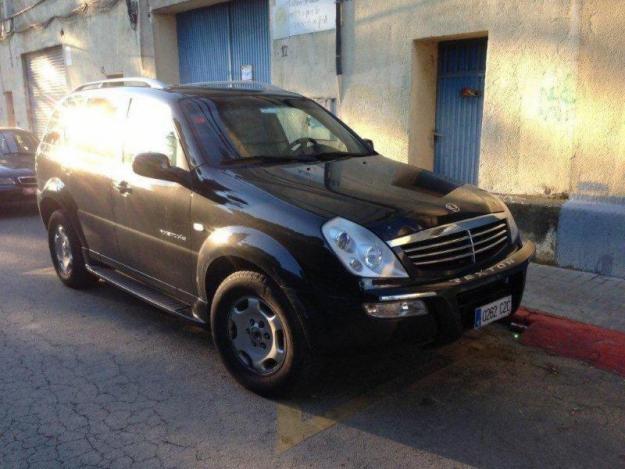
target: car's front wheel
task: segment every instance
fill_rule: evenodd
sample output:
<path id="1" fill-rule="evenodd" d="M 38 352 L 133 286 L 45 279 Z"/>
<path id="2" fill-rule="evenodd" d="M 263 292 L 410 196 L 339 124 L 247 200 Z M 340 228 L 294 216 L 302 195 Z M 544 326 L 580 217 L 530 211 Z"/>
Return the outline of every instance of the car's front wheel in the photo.
<path id="1" fill-rule="evenodd" d="M 57 210 L 51 216 L 48 223 L 48 235 L 49 247 L 54 267 L 58 276 L 63 283 L 71 288 L 80 289 L 89 287 L 96 282 L 96 278 L 87 271 L 82 251 L 82 245 L 78 236 L 67 214 L 62 210 Z"/>
<path id="2" fill-rule="evenodd" d="M 280 395 L 293 390 L 302 389 L 310 379 L 314 368 L 315 358 L 306 339 L 301 321 L 289 302 L 274 283 L 263 274 L 249 271 L 241 271 L 228 276 L 218 288 L 213 299 L 211 311 L 211 323 L 213 338 L 225 365 L 238 382 L 247 388 L 261 395 L 272 396 Z"/>

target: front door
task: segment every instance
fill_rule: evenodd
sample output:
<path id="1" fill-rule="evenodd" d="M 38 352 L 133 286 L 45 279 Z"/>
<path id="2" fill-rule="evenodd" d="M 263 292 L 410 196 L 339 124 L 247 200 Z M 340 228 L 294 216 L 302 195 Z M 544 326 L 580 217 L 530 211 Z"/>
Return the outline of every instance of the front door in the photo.
<path id="1" fill-rule="evenodd" d="M 190 217 L 191 191 L 178 183 L 144 177 L 137 174 L 132 170 L 132 161 L 137 154 L 148 152 L 162 153 L 168 157 L 171 165 L 187 169 L 187 162 L 178 138 L 170 107 L 164 103 L 150 98 L 136 97 L 131 100 L 126 123 L 123 153 L 123 166 L 118 174 L 114 175 L 113 191 L 114 205 L 121 262 L 150 283 L 164 289 L 174 295 L 190 300 L 195 293 L 193 286 L 194 270 L 194 255 L 190 248 Z"/>
<path id="2" fill-rule="evenodd" d="M 484 93 L 484 82 L 486 62 L 487 38 L 458 41 L 447 41 L 439 43 L 437 97 L 435 143 L 435 172 L 460 182 L 478 184 L 479 155 Z"/>

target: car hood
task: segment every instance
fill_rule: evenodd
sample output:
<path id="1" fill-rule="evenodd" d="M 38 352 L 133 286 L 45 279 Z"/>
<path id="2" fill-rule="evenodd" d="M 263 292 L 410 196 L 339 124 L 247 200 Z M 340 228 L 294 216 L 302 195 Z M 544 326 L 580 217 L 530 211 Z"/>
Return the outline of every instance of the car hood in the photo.
<path id="1" fill-rule="evenodd" d="M 8 154 L 6 155 L 0 155 L 0 176 L 16 176 L 33 175 L 34 173 L 35 160 L 34 155 L 16 154 Z"/>
<path id="2" fill-rule="evenodd" d="M 232 169 L 247 181 L 285 201 L 329 219 L 338 216 L 345 218 L 369 228 L 385 240 L 403 236 L 432 227 L 482 215 L 505 210 L 505 206 L 495 197 L 473 186 L 456 184 L 425 170 L 378 156 L 345 159 L 319 163 L 245 167 Z"/>

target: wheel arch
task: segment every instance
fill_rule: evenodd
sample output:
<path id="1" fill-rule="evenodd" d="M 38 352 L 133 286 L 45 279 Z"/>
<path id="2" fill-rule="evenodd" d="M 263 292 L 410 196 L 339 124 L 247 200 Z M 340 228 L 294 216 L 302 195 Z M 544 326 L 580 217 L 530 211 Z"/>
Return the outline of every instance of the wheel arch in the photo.
<path id="1" fill-rule="evenodd" d="M 55 198 L 51 197 L 43 197 L 39 203 L 39 209 L 41 218 L 45 226 L 47 227 L 51 216 L 56 210 L 61 210 L 65 207 Z"/>
<path id="2" fill-rule="evenodd" d="M 209 266 L 204 276 L 204 290 L 209 310 L 214 295 L 220 284 L 230 275 L 238 271 L 247 270 L 257 272 L 266 275 L 271 278 L 265 271 L 255 264 L 237 256 L 225 255 L 215 259 Z"/>
<path id="3" fill-rule="evenodd" d="M 49 220 L 54 211 L 59 210 L 64 210 L 67 214 L 74 226 L 83 246 L 87 246 L 86 240 L 80 224 L 77 213 L 77 206 L 67 188 L 61 179 L 57 178 L 51 178 L 45 184 L 39 196 L 38 201 L 40 216 L 47 230 Z"/>
<path id="4" fill-rule="evenodd" d="M 300 289 L 305 288 L 306 282 L 303 269 L 293 255 L 278 241 L 264 233 L 249 227 L 235 226 L 215 230 L 204 242 L 199 251 L 196 278 L 199 296 L 210 306 L 213 295 L 220 283 L 230 274 L 240 270 L 251 270 L 264 274 L 278 286 L 284 289 Z"/>
<path id="5" fill-rule="evenodd" d="M 272 284 L 277 287 L 276 294 L 284 301 L 289 304 L 295 313 L 301 326 L 309 346 L 313 343 L 314 337 L 314 333 L 310 328 L 306 327 L 306 323 L 314 324 L 314 318 L 309 307 L 295 291 L 281 280 L 257 264 L 239 256 L 235 255 L 224 255 L 215 259 L 210 265 L 204 277 L 204 291 L 207 296 L 207 313 L 205 319 L 208 323 L 210 320 L 210 312 L 212 308 L 212 303 L 215 292 L 227 277 L 237 272 L 244 271 L 252 271 L 262 274 L 267 277 Z"/>

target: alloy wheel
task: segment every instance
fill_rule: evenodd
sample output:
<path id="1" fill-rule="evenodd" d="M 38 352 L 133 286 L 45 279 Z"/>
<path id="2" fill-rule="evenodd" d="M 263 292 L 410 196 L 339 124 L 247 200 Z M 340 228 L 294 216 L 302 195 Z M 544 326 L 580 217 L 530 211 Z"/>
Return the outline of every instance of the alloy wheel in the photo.
<path id="1" fill-rule="evenodd" d="M 230 342 L 239 360 L 249 369 L 260 375 L 267 375 L 275 373 L 284 362 L 286 355 L 286 346 L 284 326 L 279 316 L 265 303 L 260 298 L 253 296 L 247 296 L 236 301 L 230 309 L 228 321 Z"/>
<path id="2" fill-rule="evenodd" d="M 65 277 L 69 277 L 72 269 L 73 259 L 69 237 L 68 237 L 64 227 L 65 226 L 58 224 L 55 230 L 53 241 L 54 245 L 54 251 L 56 259 L 56 263 L 61 274 Z"/>

